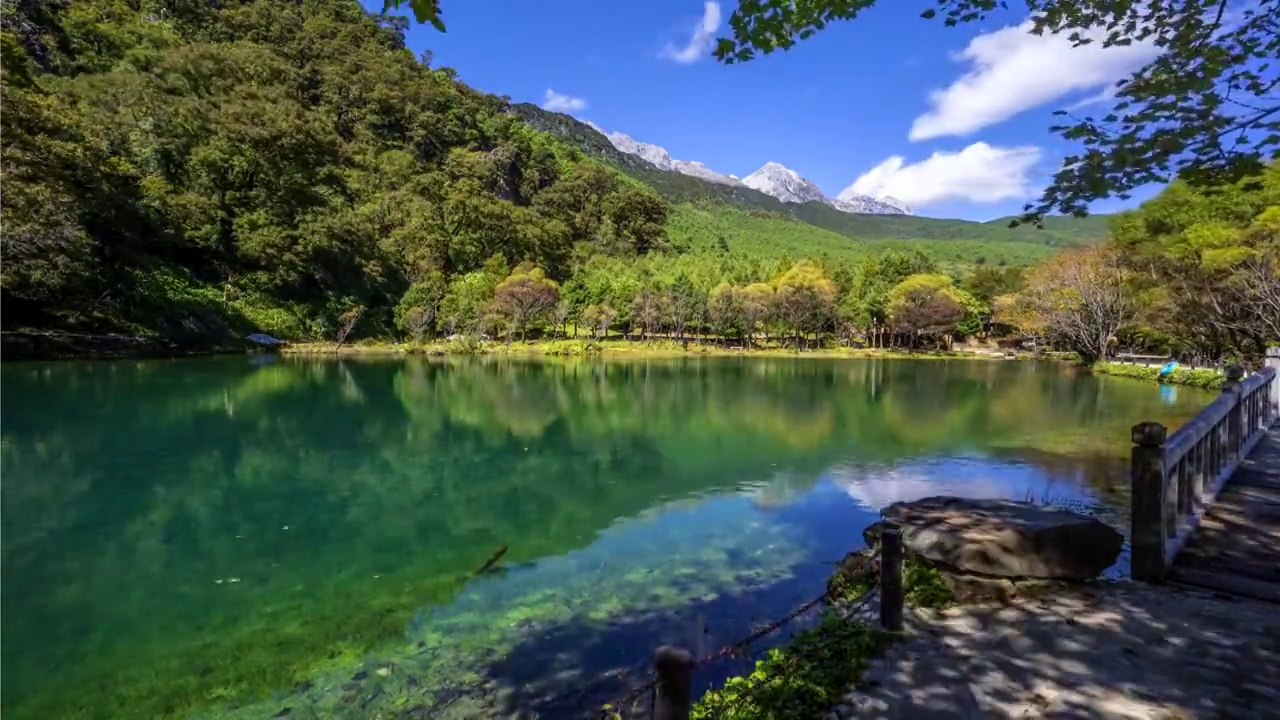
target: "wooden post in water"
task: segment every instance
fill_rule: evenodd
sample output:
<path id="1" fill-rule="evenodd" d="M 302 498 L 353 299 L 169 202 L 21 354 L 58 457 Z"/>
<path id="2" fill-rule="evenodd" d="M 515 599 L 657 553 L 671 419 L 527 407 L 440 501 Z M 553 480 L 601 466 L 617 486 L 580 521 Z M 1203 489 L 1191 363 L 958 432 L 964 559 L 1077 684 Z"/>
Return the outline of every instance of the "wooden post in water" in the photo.
<path id="1" fill-rule="evenodd" d="M 1131 453 L 1131 576 L 1136 580 L 1151 582 L 1163 582 L 1165 571 L 1165 542 L 1167 537 L 1165 511 L 1163 444 L 1167 436 L 1167 429 L 1157 422 L 1142 422 L 1132 427 L 1131 435 L 1134 446 Z"/>
<path id="2" fill-rule="evenodd" d="M 889 632 L 901 632 L 903 628 L 904 593 L 902 576 L 903 548 L 901 530 L 897 525 L 888 524 L 882 528 L 881 537 L 880 600 L 880 617 L 882 629 Z"/>
<path id="3" fill-rule="evenodd" d="M 693 657 L 687 650 L 669 646 L 661 646 L 655 653 L 654 666 L 658 679 L 653 717 L 654 720 L 689 720 L 692 703 L 692 673 L 695 663 Z"/>

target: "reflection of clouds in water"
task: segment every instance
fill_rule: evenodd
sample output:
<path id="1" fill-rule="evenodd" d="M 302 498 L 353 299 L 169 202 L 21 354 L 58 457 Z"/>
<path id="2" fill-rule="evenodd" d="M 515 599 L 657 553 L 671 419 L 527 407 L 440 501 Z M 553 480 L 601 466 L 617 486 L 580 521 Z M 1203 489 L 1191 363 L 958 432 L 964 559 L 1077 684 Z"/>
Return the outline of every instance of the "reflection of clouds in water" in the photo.
<path id="1" fill-rule="evenodd" d="M 764 509 L 788 506 L 801 496 L 813 488 L 812 476 L 802 477 L 790 472 L 777 472 L 771 479 L 744 484 L 741 493 L 750 499 L 757 508 Z"/>
<path id="2" fill-rule="evenodd" d="M 1005 498 L 1019 500 L 1027 499 L 1029 486 L 1035 486 L 1035 482 L 1028 483 L 1028 467 L 1024 465 L 1000 465 L 983 462 L 953 460 L 945 462 L 921 462 L 892 466 L 844 466 L 835 468 L 824 478 L 859 503 L 871 509 L 881 509 L 896 502 L 911 501 L 935 495 L 948 495 L 969 498 Z M 1047 489 L 1053 483 L 1045 476 L 1042 483 Z"/>

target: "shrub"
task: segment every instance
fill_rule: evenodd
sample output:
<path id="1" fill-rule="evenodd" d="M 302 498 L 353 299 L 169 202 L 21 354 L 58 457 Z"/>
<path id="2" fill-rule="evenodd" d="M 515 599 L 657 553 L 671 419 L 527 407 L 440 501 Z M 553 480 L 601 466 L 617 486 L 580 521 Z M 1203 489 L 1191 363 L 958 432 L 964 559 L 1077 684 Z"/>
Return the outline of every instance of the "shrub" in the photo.
<path id="1" fill-rule="evenodd" d="M 691 720 L 781 720 L 785 718 L 820 717 L 834 707 L 863 672 L 869 659 L 887 647 L 890 637 L 862 622 L 846 619 L 833 611 L 828 611 L 817 626 L 799 632 L 788 647 L 771 649 L 749 675 L 730 679 L 724 686 L 707 692 L 692 709 Z"/>
<path id="2" fill-rule="evenodd" d="M 1183 385 L 1213 390 L 1220 390 L 1225 382 L 1224 374 L 1214 370 L 1178 368 L 1164 378 L 1159 375 L 1159 368 L 1145 366 L 1116 363 L 1098 363 L 1091 368 L 1094 373 L 1162 383 Z"/>

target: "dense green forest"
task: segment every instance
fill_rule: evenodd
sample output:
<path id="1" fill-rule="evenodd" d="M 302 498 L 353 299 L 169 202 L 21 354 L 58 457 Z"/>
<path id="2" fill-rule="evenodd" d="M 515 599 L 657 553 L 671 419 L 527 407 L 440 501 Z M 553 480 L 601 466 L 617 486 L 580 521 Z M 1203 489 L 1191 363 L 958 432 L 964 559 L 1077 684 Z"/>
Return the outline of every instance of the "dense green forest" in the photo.
<path id="1" fill-rule="evenodd" d="M 887 291 L 911 273 L 947 270 L 959 284 L 972 266 L 1020 266 L 1097 235 L 1095 222 L 1042 230 L 920 218 L 851 215 L 820 205 L 787 207 L 770 197 L 657 170 L 604 151 L 609 142 L 581 122 L 553 136 L 525 122 L 555 116 L 469 89 L 451 68 L 433 68 L 405 48 L 403 18 L 369 16 L 353 1 L 192 3 L 181 0 L 10 2 L 3 9 L 4 329 L 60 329 L 155 334 L 193 346 L 259 330 L 294 339 L 399 335 L 408 330 L 406 315 L 424 332 L 469 331 L 512 318 L 491 302 L 498 283 L 523 263 L 531 264 L 573 304 L 557 311 L 579 321 L 584 312 L 622 331 L 633 326 L 632 310 L 645 290 L 661 294 L 668 305 L 686 295 L 707 298 L 721 283 L 777 285 L 794 262 L 809 257 L 836 283 L 823 311 L 792 330 L 822 330 L 837 305 L 861 307 L 860 323 L 882 320 Z M 666 325 L 710 324 L 709 312 L 694 306 L 688 323 L 673 319 Z M 550 319 L 540 306 L 522 324 Z M 877 292 L 847 299 L 856 284 Z"/>

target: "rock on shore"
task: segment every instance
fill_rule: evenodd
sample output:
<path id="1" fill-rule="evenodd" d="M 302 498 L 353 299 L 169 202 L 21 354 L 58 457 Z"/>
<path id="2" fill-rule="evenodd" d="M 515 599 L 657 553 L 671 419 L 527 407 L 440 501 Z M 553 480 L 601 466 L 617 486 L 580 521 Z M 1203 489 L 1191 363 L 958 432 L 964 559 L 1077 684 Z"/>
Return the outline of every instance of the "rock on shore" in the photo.
<path id="1" fill-rule="evenodd" d="M 881 528 L 887 522 L 901 526 L 905 550 L 936 565 L 959 573 L 998 578 L 1027 578 L 1083 581 L 1095 578 L 1117 561 L 1123 543 L 1123 535 L 1099 520 L 1075 513 L 1017 501 L 934 496 L 915 501 L 896 503 L 882 510 L 883 520 L 867 528 L 864 534 L 869 545 L 877 544 Z"/>

